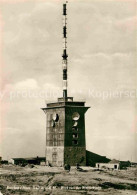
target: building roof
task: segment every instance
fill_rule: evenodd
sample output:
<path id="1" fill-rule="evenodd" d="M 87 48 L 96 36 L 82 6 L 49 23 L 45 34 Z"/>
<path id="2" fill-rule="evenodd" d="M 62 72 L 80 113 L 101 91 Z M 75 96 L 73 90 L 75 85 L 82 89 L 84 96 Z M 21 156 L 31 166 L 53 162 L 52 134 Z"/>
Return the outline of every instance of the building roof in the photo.
<path id="1" fill-rule="evenodd" d="M 112 164 L 119 163 L 119 161 L 115 159 L 112 160 L 108 163 Z"/>
<path id="2" fill-rule="evenodd" d="M 104 156 L 102 156 L 100 155 L 87 150 L 86 149 L 86 153 L 87 165 L 90 166 L 95 166 L 96 163 L 107 163 L 111 160 L 110 159 Z"/>
<path id="3" fill-rule="evenodd" d="M 47 158 L 43 157 L 32 157 L 28 158 L 11 158 L 11 159 L 19 161 L 22 160 L 45 160 Z"/>
<path id="4" fill-rule="evenodd" d="M 10 159 L 17 160 L 24 160 L 24 158 L 12 158 Z"/>

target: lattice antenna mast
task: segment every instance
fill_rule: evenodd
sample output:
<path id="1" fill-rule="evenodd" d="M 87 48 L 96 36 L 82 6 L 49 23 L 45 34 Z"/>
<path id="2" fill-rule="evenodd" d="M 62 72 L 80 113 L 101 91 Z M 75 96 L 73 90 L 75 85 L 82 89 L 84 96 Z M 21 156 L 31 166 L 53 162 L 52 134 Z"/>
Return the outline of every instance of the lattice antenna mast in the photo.
<path id="1" fill-rule="evenodd" d="M 67 0 L 66 3 L 63 4 L 63 54 L 62 56 L 63 60 L 62 58 L 63 72 L 63 96 L 66 100 L 67 98 L 67 56 L 68 58 L 67 51 Z"/>

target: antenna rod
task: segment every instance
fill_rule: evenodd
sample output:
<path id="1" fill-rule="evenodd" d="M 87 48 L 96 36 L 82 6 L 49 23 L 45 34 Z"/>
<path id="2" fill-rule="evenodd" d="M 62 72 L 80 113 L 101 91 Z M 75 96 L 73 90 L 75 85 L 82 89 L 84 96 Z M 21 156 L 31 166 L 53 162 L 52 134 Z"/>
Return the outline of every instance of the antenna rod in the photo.
<path id="1" fill-rule="evenodd" d="M 63 58 L 62 62 L 63 68 L 63 96 L 66 100 L 67 98 L 67 56 L 68 58 L 67 51 L 67 1 L 64 5 L 63 3 L 63 53 L 62 58 Z"/>

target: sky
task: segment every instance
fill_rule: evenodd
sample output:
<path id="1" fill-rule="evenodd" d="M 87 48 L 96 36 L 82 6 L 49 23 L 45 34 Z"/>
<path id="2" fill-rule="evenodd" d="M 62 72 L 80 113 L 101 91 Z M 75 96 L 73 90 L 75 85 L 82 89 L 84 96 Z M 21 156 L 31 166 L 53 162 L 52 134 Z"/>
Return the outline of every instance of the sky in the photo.
<path id="1" fill-rule="evenodd" d="M 137 161 L 137 129 L 136 100 L 137 96 L 136 81 L 136 35 L 137 25 L 136 0 L 69 0 L 68 5 L 68 61 L 68 92 L 69 96 L 73 96 L 75 100 L 82 100 L 86 101 L 86 105 L 91 107 L 86 114 L 86 149 L 112 159 Z M 9 159 L 13 157 L 45 156 L 46 116 L 41 108 L 45 107 L 47 102 L 56 101 L 58 97 L 62 97 L 62 61 L 61 57 L 62 53 L 62 0 L 0 0 L 0 103 L 0 155 L 5 159 Z"/>

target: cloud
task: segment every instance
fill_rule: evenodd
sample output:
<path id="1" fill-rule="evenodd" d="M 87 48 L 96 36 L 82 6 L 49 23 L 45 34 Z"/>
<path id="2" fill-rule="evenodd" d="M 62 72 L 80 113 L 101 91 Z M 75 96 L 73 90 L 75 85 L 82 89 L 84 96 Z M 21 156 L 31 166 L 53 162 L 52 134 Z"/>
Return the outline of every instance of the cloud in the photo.
<path id="1" fill-rule="evenodd" d="M 7 91 L 12 90 L 10 91 L 14 91 L 21 90 L 19 91 L 30 90 L 36 90 L 38 91 L 47 89 L 45 90 L 54 90 L 52 91 L 56 90 L 54 91 L 58 90 L 62 90 L 61 89 L 60 87 L 55 84 L 57 83 L 50 83 L 46 82 L 44 85 L 43 83 L 40 87 L 40 83 L 38 83 L 35 79 L 29 78 L 28 77 L 27 79 L 17 82 L 14 84 L 6 84 L 4 90 Z"/>
<path id="2" fill-rule="evenodd" d="M 14 87 L 15 90 L 29 89 L 37 89 L 38 88 L 38 84 L 37 84 L 36 80 L 32 79 L 27 79 L 24 81 L 22 81 L 15 84 Z"/>
<path id="3" fill-rule="evenodd" d="M 124 20 L 119 20 L 116 25 L 117 25 L 118 28 L 123 30 L 124 31 L 129 31 L 131 34 L 131 32 L 135 32 L 137 29 L 137 16 L 135 15 L 134 17 L 130 17 Z"/>

